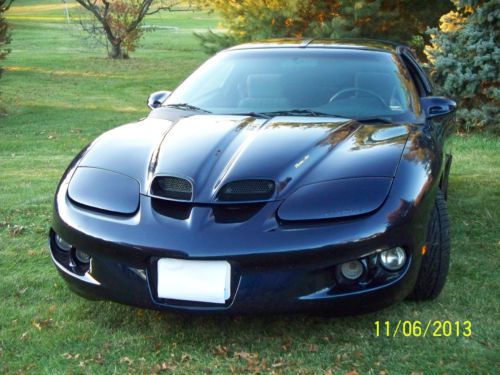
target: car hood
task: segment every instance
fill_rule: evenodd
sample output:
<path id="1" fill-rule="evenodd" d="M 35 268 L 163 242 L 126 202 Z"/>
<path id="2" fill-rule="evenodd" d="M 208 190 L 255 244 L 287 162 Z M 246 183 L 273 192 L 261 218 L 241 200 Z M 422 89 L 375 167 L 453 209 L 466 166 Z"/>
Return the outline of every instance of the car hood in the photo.
<path id="1" fill-rule="evenodd" d="M 217 190 L 227 182 L 245 179 L 269 179 L 275 181 L 277 188 L 275 199 L 284 199 L 299 187 L 324 181 L 362 177 L 394 177 L 410 130 L 410 125 L 392 124 L 368 124 L 342 118 L 283 116 L 266 119 L 245 116 L 197 115 L 173 121 L 150 118 L 114 129 L 102 135 L 91 145 L 80 161 L 79 166 L 107 169 L 137 179 L 142 194 L 148 194 L 152 179 L 157 175 L 168 175 L 189 179 L 194 185 L 194 202 L 213 203 Z"/>

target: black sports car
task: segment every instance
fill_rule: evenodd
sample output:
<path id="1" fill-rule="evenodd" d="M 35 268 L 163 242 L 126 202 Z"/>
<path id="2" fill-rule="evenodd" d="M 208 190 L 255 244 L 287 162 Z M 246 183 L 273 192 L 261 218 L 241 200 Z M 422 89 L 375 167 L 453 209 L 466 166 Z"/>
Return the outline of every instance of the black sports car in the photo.
<path id="1" fill-rule="evenodd" d="M 275 40 L 232 47 L 209 59 L 172 93 L 164 91 L 152 94 L 148 103 L 152 110 L 146 119 L 108 131 L 85 148 L 74 160 L 64 174 L 56 192 L 53 224 L 49 235 L 50 251 L 55 265 L 72 290 L 90 299 L 107 299 L 145 308 L 234 313 L 325 309 L 345 313 L 373 310 L 409 297 L 419 300 L 436 298 L 443 287 L 447 275 L 450 250 L 446 198 L 451 159 L 449 140 L 456 106 L 452 100 L 432 96 L 433 88 L 409 47 L 376 41 Z"/>

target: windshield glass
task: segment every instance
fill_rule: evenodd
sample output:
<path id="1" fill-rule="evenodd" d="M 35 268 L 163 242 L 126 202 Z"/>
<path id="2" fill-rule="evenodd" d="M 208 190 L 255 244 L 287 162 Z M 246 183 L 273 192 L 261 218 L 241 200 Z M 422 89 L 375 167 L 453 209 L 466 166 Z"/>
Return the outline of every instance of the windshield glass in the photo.
<path id="1" fill-rule="evenodd" d="M 186 103 L 217 114 L 238 114 L 284 112 L 302 110 L 309 110 L 319 114 L 326 114 L 359 119 L 381 117 L 394 121 L 403 120 L 413 115 L 412 100 L 414 88 L 406 72 L 392 54 L 386 52 L 339 49 L 289 48 L 291 49 L 259 49 L 239 50 L 220 53 L 205 63 L 175 90 L 165 103 L 167 105 Z"/>

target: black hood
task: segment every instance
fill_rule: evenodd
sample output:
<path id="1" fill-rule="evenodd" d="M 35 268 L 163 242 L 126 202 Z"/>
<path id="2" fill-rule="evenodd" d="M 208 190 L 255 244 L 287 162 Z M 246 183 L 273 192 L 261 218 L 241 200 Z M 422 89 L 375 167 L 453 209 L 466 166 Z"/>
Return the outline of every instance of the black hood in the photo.
<path id="1" fill-rule="evenodd" d="M 79 165 L 107 169 L 135 178 L 140 184 L 142 194 L 148 194 L 151 181 L 156 175 L 169 175 L 188 179 L 194 184 L 194 202 L 212 202 L 218 189 L 228 182 L 246 179 L 260 179 L 273 180 L 277 187 L 277 199 L 282 199 L 301 186 L 323 181 L 356 177 L 394 177 L 410 130 L 409 126 L 397 124 L 362 124 L 353 120 L 321 117 L 276 117 L 270 120 L 243 116 L 202 115 L 183 118 L 174 123 L 168 120 L 150 119 L 120 127 L 105 133 L 95 141 Z"/>

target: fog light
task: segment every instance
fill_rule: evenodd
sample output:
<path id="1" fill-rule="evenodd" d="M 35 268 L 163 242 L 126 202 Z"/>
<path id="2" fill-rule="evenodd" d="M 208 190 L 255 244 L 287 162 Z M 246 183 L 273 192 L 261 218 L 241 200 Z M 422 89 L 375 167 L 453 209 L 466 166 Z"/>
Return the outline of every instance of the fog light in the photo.
<path id="1" fill-rule="evenodd" d="M 363 267 L 362 263 L 358 260 L 354 260 L 346 263 L 344 263 L 340 266 L 340 270 L 341 272 L 344 277 L 350 280 L 354 280 L 358 278 L 362 275 L 363 271 Z"/>
<path id="2" fill-rule="evenodd" d="M 87 264 L 90 262 L 90 255 L 82 251 L 77 249 L 75 252 L 75 256 L 78 261 L 82 263 Z"/>
<path id="3" fill-rule="evenodd" d="M 401 247 L 397 247 L 392 249 L 386 250 L 380 253 L 380 259 L 382 266 L 388 270 L 392 271 L 396 271 L 402 268 L 406 261 L 406 253 Z"/>
<path id="4" fill-rule="evenodd" d="M 60 237 L 60 236 L 56 234 L 55 239 L 56 244 L 60 250 L 65 251 L 70 251 L 72 247 L 72 245 L 67 242 Z"/>

